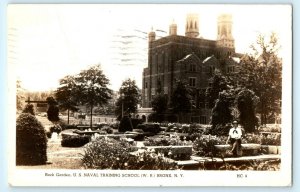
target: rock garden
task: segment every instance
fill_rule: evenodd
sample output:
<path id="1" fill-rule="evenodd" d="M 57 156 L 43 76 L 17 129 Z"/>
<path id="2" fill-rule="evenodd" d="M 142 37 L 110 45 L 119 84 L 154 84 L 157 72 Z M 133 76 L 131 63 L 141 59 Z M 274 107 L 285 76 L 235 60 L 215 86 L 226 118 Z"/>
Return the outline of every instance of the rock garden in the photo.
<path id="1" fill-rule="evenodd" d="M 230 145 L 226 145 L 227 134 L 213 135 L 210 125 L 169 123 L 135 123 L 134 125 L 122 122 L 118 123 L 99 123 L 91 128 L 80 125 L 67 125 L 63 123 L 56 125 L 49 124 L 44 126 L 39 120 L 43 121 L 43 117 L 38 117 L 28 114 L 22 114 L 18 117 L 17 124 L 17 165 L 32 168 L 32 166 L 39 168 L 68 169 L 97 169 L 146 170 L 170 170 L 179 169 L 202 170 L 280 170 L 281 138 L 281 129 L 280 125 L 270 125 L 261 127 L 254 133 L 245 134 L 242 140 L 242 155 L 239 157 L 234 157 L 229 153 Z M 34 126 L 39 131 L 27 132 Z M 23 139 L 18 139 L 19 134 Z"/>

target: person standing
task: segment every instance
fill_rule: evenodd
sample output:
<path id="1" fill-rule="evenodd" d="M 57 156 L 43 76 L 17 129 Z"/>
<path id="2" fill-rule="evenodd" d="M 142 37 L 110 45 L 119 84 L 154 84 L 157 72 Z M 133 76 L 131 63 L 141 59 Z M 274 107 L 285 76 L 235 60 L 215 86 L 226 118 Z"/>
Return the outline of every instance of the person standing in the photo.
<path id="1" fill-rule="evenodd" d="M 238 126 L 238 122 L 237 121 L 233 121 L 233 129 L 232 127 L 229 131 L 229 135 L 228 138 L 226 142 L 227 145 L 230 140 L 230 143 L 232 147 L 231 152 L 233 155 L 234 156 L 238 156 L 240 154 L 241 148 L 241 141 L 243 133 L 241 127 Z"/>

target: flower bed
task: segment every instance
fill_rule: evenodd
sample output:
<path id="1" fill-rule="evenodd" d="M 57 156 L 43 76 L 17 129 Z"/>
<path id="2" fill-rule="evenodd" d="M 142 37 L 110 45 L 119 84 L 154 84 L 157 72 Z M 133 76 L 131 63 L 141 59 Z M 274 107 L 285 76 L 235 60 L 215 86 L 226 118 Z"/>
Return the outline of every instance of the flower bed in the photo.
<path id="1" fill-rule="evenodd" d="M 131 153 L 134 149 L 132 145 L 127 142 L 123 141 L 118 141 L 111 139 L 97 138 L 94 142 L 89 143 L 85 150 L 85 153 L 82 159 L 83 164 L 86 169 L 111 169 L 134 170 L 170 170 L 179 169 L 175 162 L 170 162 L 164 159 L 163 157 L 151 152 L 147 151 L 138 152 L 133 155 Z"/>

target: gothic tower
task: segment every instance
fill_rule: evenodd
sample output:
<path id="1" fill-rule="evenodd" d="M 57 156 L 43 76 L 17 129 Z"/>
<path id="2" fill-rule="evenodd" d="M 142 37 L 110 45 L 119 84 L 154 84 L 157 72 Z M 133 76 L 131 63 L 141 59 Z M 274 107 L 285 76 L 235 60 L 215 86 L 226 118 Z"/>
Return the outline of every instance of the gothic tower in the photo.
<path id="1" fill-rule="evenodd" d="M 150 33 L 149 31 L 148 38 L 149 43 L 150 42 L 155 41 L 156 37 L 156 33 L 152 30 L 154 29 L 152 28 Z"/>
<path id="2" fill-rule="evenodd" d="M 174 20 L 173 20 L 169 27 L 169 34 L 170 36 L 175 35 L 177 35 L 177 25 Z"/>
<path id="3" fill-rule="evenodd" d="M 235 48 L 234 43 L 234 39 L 232 35 L 232 16 L 228 14 L 223 14 L 218 17 L 218 29 L 217 42 L 217 46 L 220 47 L 224 47 L 233 49 Z"/>
<path id="4" fill-rule="evenodd" d="M 195 38 L 199 36 L 199 19 L 198 14 L 188 14 L 186 20 L 186 25 L 185 36 Z"/>

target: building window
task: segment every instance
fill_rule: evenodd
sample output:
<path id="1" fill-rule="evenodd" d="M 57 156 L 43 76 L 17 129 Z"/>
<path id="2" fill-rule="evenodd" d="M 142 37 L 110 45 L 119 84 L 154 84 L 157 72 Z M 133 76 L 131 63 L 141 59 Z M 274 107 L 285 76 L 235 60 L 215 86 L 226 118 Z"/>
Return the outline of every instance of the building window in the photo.
<path id="1" fill-rule="evenodd" d="M 189 86 L 194 87 L 196 86 L 196 77 L 190 77 L 189 80 Z"/>
<path id="2" fill-rule="evenodd" d="M 196 65 L 194 64 L 190 64 L 190 71 L 192 72 L 196 72 Z"/>
<path id="3" fill-rule="evenodd" d="M 149 88 L 148 87 L 148 83 L 146 81 L 145 83 L 145 89 Z"/>

